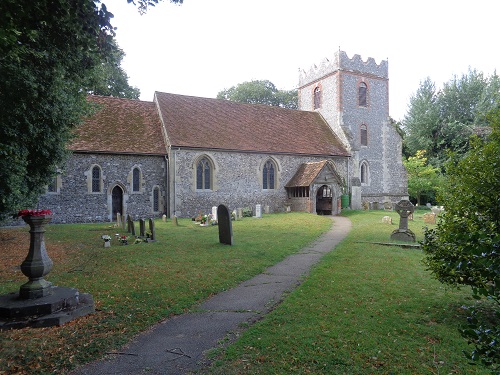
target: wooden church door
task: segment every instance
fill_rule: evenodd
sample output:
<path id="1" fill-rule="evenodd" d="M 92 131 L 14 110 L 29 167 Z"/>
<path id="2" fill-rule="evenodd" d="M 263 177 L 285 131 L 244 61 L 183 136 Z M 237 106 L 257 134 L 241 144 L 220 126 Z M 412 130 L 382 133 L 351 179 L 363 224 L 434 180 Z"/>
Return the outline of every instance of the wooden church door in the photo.
<path id="1" fill-rule="evenodd" d="M 112 191 L 112 220 L 116 222 L 117 214 L 118 213 L 123 214 L 123 191 L 120 186 L 115 186 Z"/>

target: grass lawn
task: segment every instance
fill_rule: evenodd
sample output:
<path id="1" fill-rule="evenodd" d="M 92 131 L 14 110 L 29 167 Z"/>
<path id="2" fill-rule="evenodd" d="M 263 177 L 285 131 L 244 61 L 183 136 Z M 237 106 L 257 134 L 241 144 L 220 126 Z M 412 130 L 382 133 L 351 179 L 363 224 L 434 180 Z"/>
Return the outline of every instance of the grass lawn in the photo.
<path id="1" fill-rule="evenodd" d="M 397 213 L 388 213 L 393 219 L 394 225 L 382 224 L 383 211 L 346 211 L 345 215 L 353 221 L 353 228 L 349 236 L 332 252 L 326 255 L 301 285 L 271 313 L 244 333 L 236 343 L 214 352 L 214 364 L 207 372 L 218 374 L 460 374 L 488 374 L 484 368 L 469 365 L 461 352 L 471 349 L 460 336 L 457 327 L 464 322 L 465 316 L 460 306 L 473 303 L 468 290 L 449 290 L 432 278 L 421 263 L 422 254 L 420 250 L 369 244 L 364 241 L 389 242 L 390 232 L 399 225 Z M 422 211 L 417 211 L 409 226 L 417 235 L 417 240 L 422 240 Z"/>
<path id="2" fill-rule="evenodd" d="M 46 278 L 55 285 L 78 288 L 82 292 L 93 294 L 97 312 L 60 327 L 16 330 L 0 332 L 0 374 L 42 374 L 63 373 L 80 364 L 96 359 L 128 342 L 131 337 L 167 317 L 187 311 L 197 303 L 244 280 L 248 279 L 300 249 L 330 227 L 330 218 L 301 213 L 285 214 L 266 215 L 261 219 L 248 218 L 233 223 L 234 247 L 218 243 L 218 227 L 199 227 L 188 220 L 180 219 L 178 228 L 168 222 L 156 221 L 157 243 L 122 246 L 114 237 L 115 233 L 126 234 L 106 224 L 48 225 L 45 238 L 48 253 L 55 266 Z M 29 227 L 0 229 L 0 295 L 16 291 L 27 279 L 18 268 L 26 256 L 29 248 Z M 103 248 L 102 234 L 113 236 L 111 248 Z"/>

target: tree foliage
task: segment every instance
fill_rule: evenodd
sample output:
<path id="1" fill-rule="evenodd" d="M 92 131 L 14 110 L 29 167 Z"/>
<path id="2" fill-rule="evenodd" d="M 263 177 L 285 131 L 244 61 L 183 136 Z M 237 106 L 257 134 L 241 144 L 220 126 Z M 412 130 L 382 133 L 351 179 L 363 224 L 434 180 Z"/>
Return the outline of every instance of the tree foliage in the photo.
<path id="1" fill-rule="evenodd" d="M 459 155 L 463 155 L 469 148 L 469 139 L 472 134 L 481 133 L 481 128 L 488 125 L 484 115 L 500 102 L 500 78 L 495 74 L 489 77 L 484 77 L 482 73 L 470 69 L 468 73 L 460 78 L 456 77 L 444 84 L 441 90 L 436 90 L 435 84 L 428 78 L 422 82 L 415 95 L 410 98 L 409 110 L 403 121 L 406 134 L 405 143 L 410 154 L 415 155 L 418 150 L 426 150 L 430 163 L 438 167 L 442 167 L 446 159 L 447 151 L 452 151 Z"/>
<path id="2" fill-rule="evenodd" d="M 448 178 L 446 186 L 441 193 L 441 201 L 445 203 L 446 212 L 435 229 L 426 231 L 423 246 L 425 257 L 425 263 L 436 278 L 442 282 L 454 286 L 467 285 L 472 288 L 473 295 L 477 300 L 484 296 L 493 303 L 495 311 L 487 320 L 477 314 L 478 308 L 472 308 L 467 327 L 462 330 L 462 334 L 475 345 L 475 349 L 469 357 L 497 367 L 500 363 L 500 331 L 496 326 L 500 321 L 500 296 L 499 289 L 500 261 L 499 257 L 500 245 L 500 162 L 500 108 L 484 118 L 492 125 L 492 133 L 486 141 L 475 136 L 471 142 L 471 148 L 462 159 L 455 156 L 447 163 L 446 170 Z"/>
<path id="3" fill-rule="evenodd" d="M 277 89 L 273 83 L 267 80 L 253 80 L 253 81 L 241 83 L 228 89 L 221 91 L 217 94 L 217 99 L 224 99 L 242 103 L 255 104 L 262 104 L 291 109 L 298 109 L 298 95 L 297 90 L 283 91 Z"/>
<path id="4" fill-rule="evenodd" d="M 2 0 L 0 4 L 0 109 L 0 218 L 24 208 L 32 207 L 48 182 L 67 155 L 65 146 L 71 136 L 72 130 L 90 110 L 86 98 L 87 92 L 107 93 L 96 86 L 96 77 L 110 77 L 111 87 L 127 76 L 117 68 L 123 54 L 113 41 L 115 31 L 110 22 L 113 15 L 108 11 L 105 5 L 93 0 L 34 0 L 30 1 Z M 160 0 L 142 0 L 136 3 L 144 10 Z M 170 0 L 179 3 L 183 0 Z"/>
<path id="5" fill-rule="evenodd" d="M 96 66 L 92 74 L 89 85 L 88 93 L 95 95 L 110 96 L 133 99 L 139 99 L 140 91 L 138 88 L 130 86 L 128 82 L 128 76 L 121 66 L 121 62 L 125 54 L 116 44 L 105 62 L 102 62 Z"/>
<path id="6" fill-rule="evenodd" d="M 442 182 L 441 175 L 438 168 L 435 168 L 427 162 L 426 153 L 424 150 L 418 150 L 415 156 L 410 156 L 403 162 L 408 174 L 408 191 L 410 196 L 416 199 L 418 205 L 422 205 L 422 196 L 425 196 L 429 199 L 434 199 L 437 191 Z"/>

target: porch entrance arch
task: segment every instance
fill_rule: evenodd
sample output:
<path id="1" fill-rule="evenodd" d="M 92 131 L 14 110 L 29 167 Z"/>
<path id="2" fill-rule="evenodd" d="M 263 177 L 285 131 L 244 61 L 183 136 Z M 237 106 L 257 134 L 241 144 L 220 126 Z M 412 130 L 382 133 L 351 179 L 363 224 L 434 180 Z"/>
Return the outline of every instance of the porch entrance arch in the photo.
<path id="1" fill-rule="evenodd" d="M 318 190 L 316 196 L 316 214 L 331 215 L 333 207 L 332 204 L 332 189 L 327 185 L 322 185 Z"/>

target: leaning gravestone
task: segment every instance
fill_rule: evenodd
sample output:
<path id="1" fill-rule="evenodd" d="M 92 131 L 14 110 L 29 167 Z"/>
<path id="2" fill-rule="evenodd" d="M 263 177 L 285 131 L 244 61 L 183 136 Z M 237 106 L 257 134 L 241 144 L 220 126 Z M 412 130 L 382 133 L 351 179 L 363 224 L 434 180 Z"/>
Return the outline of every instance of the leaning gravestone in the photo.
<path id="1" fill-rule="evenodd" d="M 233 245 L 233 237 L 232 228 L 231 215 L 229 209 L 224 205 L 219 205 L 217 209 L 218 224 L 219 232 L 219 239 L 220 243 L 224 244 Z"/>
<path id="2" fill-rule="evenodd" d="M 127 232 L 129 233 L 133 232 L 132 231 L 133 222 L 131 216 L 129 215 L 131 214 L 127 215 Z"/>
<path id="3" fill-rule="evenodd" d="M 153 219 L 151 217 L 149 220 L 149 230 L 150 234 L 148 240 L 148 242 L 155 242 L 156 240 L 155 223 Z"/>
<path id="4" fill-rule="evenodd" d="M 395 208 L 396 212 L 400 215 L 399 229 L 394 230 L 391 235 L 391 240 L 403 241 L 408 242 L 415 242 L 416 238 L 414 233 L 408 228 L 408 217 L 413 214 L 414 208 L 413 204 L 408 200 L 401 200 L 396 204 Z"/>

